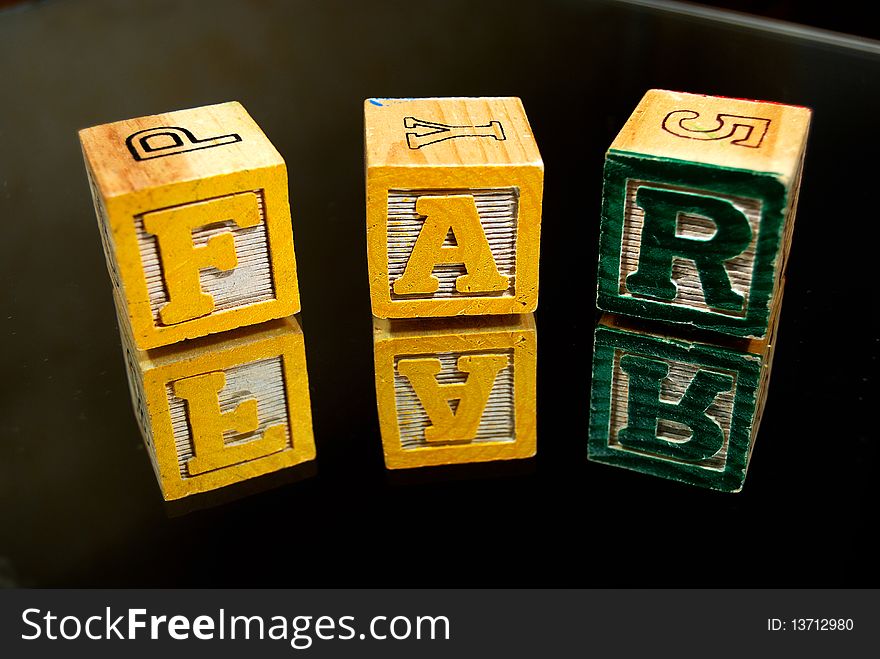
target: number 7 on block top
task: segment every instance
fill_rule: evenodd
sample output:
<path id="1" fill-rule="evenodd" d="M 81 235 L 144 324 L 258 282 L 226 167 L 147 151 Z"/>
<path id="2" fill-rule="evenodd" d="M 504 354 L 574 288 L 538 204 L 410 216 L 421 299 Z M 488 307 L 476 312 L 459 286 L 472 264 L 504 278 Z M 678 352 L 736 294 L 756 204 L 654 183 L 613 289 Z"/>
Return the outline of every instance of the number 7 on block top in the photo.
<path id="1" fill-rule="evenodd" d="M 792 231 L 811 112 L 808 108 L 770 103 L 657 90 L 649 90 L 610 147 L 605 161 L 597 305 L 604 310 L 641 318 L 692 325 L 731 336 L 761 338 L 766 336 L 772 314 L 781 301 L 782 279 Z"/>
<path id="2" fill-rule="evenodd" d="M 368 263 L 373 314 L 383 318 L 401 318 L 522 313 L 532 312 L 537 307 L 539 245 L 543 176 L 543 164 L 519 98 L 430 98 L 426 99 L 368 99 L 365 103 L 365 130 Z"/>

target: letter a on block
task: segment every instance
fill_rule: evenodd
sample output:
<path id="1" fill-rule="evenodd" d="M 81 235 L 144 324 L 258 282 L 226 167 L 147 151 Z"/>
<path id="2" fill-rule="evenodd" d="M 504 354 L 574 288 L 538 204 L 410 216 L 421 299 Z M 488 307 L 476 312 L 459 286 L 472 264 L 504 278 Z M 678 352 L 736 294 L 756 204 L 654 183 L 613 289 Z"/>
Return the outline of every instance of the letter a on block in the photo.
<path id="1" fill-rule="evenodd" d="M 463 293 L 467 292 L 474 293 L 503 291 L 509 287 L 509 278 L 500 274 L 481 224 L 474 198 L 469 195 L 452 195 L 448 196 L 425 196 L 418 198 L 415 212 L 426 217 L 402 275 L 393 285 L 394 292 L 399 295 L 412 294 L 428 294 L 436 292 L 439 287 L 439 280 L 431 274 L 436 264 L 464 264 L 467 273 L 456 278 L 456 290 Z M 455 245 L 444 245 L 445 239 L 451 231 L 455 239 Z"/>
<path id="2" fill-rule="evenodd" d="M 425 430 L 425 441 L 467 441 L 475 438 L 481 419 L 498 372 L 508 364 L 508 357 L 504 355 L 465 355 L 458 358 L 457 365 L 458 371 L 469 374 L 465 383 L 439 384 L 436 377 L 443 367 L 438 359 L 428 358 L 399 360 L 397 372 L 408 378 L 431 422 Z M 454 412 L 449 403 L 458 399 L 458 406 Z"/>
<path id="3" fill-rule="evenodd" d="M 256 399 L 243 400 L 233 411 L 221 412 L 219 394 L 225 385 L 226 378 L 223 372 L 213 372 L 179 380 L 172 384 L 175 395 L 187 401 L 189 422 L 195 455 L 187 463 L 187 469 L 192 476 L 258 458 L 284 450 L 286 445 L 286 424 L 278 424 L 268 427 L 260 438 L 232 445 L 224 443 L 224 431 L 231 430 L 241 434 L 256 432 L 259 424 Z"/>
<path id="4" fill-rule="evenodd" d="M 163 277 L 169 300 L 158 312 L 163 325 L 173 325 L 210 314 L 215 308 L 213 297 L 202 291 L 199 276 L 200 270 L 211 267 L 226 271 L 233 270 L 238 264 L 233 235 L 229 232 L 212 236 L 205 245 L 197 246 L 193 243 L 193 230 L 212 224 L 231 220 L 243 228 L 255 226 L 261 222 L 257 196 L 251 191 L 148 213 L 144 217 L 144 229 L 156 236 L 161 260 Z"/>
<path id="5" fill-rule="evenodd" d="M 636 203 L 645 210 L 638 270 L 626 278 L 627 287 L 634 293 L 666 300 L 674 300 L 678 289 L 672 280 L 673 258 L 680 257 L 693 260 L 697 268 L 707 305 L 716 309 L 742 311 L 743 297 L 733 289 L 724 265 L 725 261 L 737 256 L 747 249 L 751 239 L 751 229 L 745 215 L 726 199 L 656 188 L 640 187 L 637 192 Z M 715 233 L 708 238 L 691 238 L 677 235 L 678 220 L 681 215 L 694 215 L 710 220 L 716 227 Z"/>
<path id="6" fill-rule="evenodd" d="M 706 412 L 719 393 L 729 391 L 733 385 L 733 376 L 702 370 L 698 371 L 679 402 L 674 404 L 660 400 L 661 384 L 669 373 L 669 367 L 665 362 L 625 354 L 620 361 L 620 368 L 629 376 L 628 411 L 628 425 L 620 430 L 618 437 L 621 444 L 629 448 L 689 461 L 704 460 L 716 454 L 723 447 L 724 435 L 722 428 Z M 685 425 L 692 430 L 691 438 L 683 442 L 668 441 L 657 437 L 658 420 L 666 420 Z"/>

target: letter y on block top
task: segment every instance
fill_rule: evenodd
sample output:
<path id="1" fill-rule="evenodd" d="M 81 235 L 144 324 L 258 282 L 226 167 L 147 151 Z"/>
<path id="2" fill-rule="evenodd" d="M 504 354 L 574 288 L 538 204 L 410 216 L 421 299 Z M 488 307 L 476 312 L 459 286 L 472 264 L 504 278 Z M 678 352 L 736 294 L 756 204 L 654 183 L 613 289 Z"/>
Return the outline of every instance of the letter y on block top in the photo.
<path id="1" fill-rule="evenodd" d="M 791 238 L 811 113 L 808 108 L 747 100 L 650 90 L 612 144 L 605 161 L 597 303 L 600 309 L 640 318 L 691 325 L 735 337 L 765 338 L 775 309 L 781 302 L 783 273 Z"/>

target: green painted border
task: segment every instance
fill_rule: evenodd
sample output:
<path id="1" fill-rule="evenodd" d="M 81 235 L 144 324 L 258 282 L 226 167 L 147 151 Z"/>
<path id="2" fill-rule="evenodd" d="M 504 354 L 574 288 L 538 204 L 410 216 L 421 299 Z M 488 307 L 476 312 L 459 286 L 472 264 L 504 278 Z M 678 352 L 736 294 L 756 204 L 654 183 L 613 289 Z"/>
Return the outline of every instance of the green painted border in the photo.
<path id="1" fill-rule="evenodd" d="M 597 305 L 600 309 L 641 318 L 687 324 L 732 336 L 763 338 L 768 331 L 769 307 L 775 286 L 776 260 L 782 240 L 787 202 L 787 191 L 783 183 L 773 174 L 698 164 L 677 160 L 609 150 L 605 162 L 600 241 Z M 762 214 L 759 227 L 753 278 L 745 317 L 737 318 L 722 314 L 677 306 L 664 302 L 621 296 L 619 292 L 619 266 L 627 179 L 640 179 L 704 190 L 717 193 L 759 199 L 762 203 Z"/>
<path id="2" fill-rule="evenodd" d="M 598 326 L 595 332 L 589 430 L 588 459 L 689 484 L 726 492 L 736 492 L 741 489 L 745 479 L 750 449 L 751 432 L 756 408 L 756 400 L 762 364 L 759 356 L 704 344 L 697 344 L 606 327 Z M 616 349 L 636 354 L 731 370 L 737 372 L 737 380 L 729 439 L 727 460 L 723 471 L 714 471 L 699 467 L 609 448 L 611 383 L 614 353 Z"/>

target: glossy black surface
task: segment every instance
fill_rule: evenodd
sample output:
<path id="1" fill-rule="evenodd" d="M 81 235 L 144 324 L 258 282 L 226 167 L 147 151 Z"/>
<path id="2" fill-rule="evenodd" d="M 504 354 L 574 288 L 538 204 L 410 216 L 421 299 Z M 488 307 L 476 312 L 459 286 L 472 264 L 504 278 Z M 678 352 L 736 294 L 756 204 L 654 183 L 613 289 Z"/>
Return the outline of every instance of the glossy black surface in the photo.
<path id="1" fill-rule="evenodd" d="M 876 170 L 879 49 L 853 49 L 607 2 L 413 4 L 409 2 L 341 3 L 105 3 L 48 2 L 0 13 L 0 521 L 0 583 L 35 586 L 309 585 L 558 586 L 876 586 L 877 357 L 874 207 L 870 191 Z M 743 494 L 723 496 L 585 461 L 602 155 L 646 89 L 650 86 L 810 105 L 815 110 L 767 410 Z M 318 456 L 317 475 L 186 515 L 163 504 L 131 409 L 111 294 L 75 130 L 113 120 L 234 99 L 242 102 L 287 160 Z M 546 166 L 538 337 L 538 458 L 520 468 L 463 470 L 397 477 L 383 468 L 375 405 L 363 200 L 362 103 L 367 96 L 510 95 L 522 97 Z"/>

